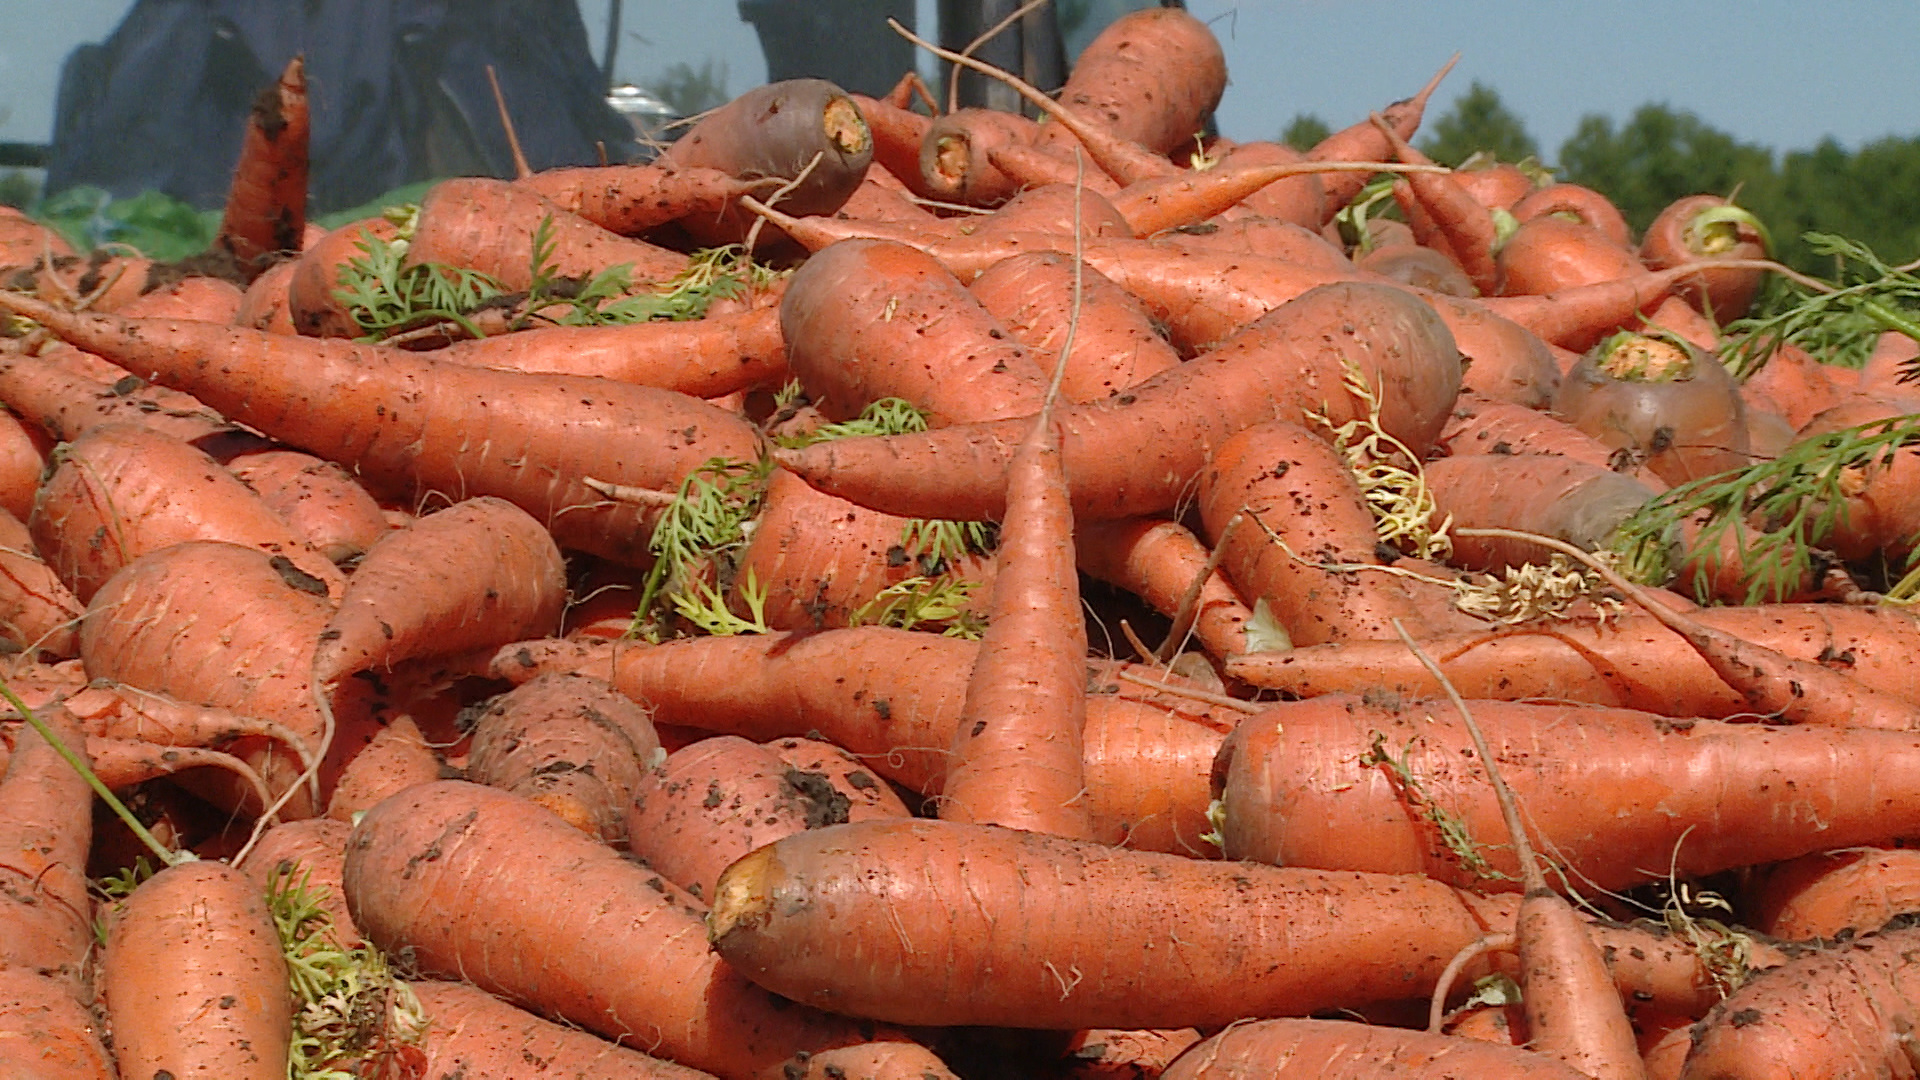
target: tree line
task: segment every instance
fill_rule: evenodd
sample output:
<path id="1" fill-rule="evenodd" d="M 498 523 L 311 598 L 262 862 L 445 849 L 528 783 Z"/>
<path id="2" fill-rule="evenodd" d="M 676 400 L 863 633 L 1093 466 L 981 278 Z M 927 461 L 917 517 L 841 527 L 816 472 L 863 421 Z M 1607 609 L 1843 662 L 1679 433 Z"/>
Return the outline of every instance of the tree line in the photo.
<path id="1" fill-rule="evenodd" d="M 1668 203 L 1687 194 L 1708 193 L 1729 196 L 1767 224 L 1782 261 L 1811 274 L 1832 276 L 1832 263 L 1812 253 L 1802 236 L 1808 232 L 1836 233 L 1865 244 L 1888 263 L 1901 264 L 1920 258 L 1920 136 L 1881 138 L 1850 152 L 1830 137 L 1810 149 L 1779 153 L 1716 129 L 1691 113 L 1660 102 L 1642 105 L 1621 125 L 1598 113 L 1585 115 L 1552 162 L 1557 178 L 1593 188 L 1612 199 L 1636 231 L 1643 230 Z M 1482 150 L 1503 161 L 1544 160 L 1537 142 L 1492 88 L 1476 81 L 1415 145 L 1441 164 L 1456 165 Z M 1312 114 L 1301 114 L 1286 127 L 1281 139 L 1299 147 L 1310 146 L 1327 132 L 1327 125 Z"/>

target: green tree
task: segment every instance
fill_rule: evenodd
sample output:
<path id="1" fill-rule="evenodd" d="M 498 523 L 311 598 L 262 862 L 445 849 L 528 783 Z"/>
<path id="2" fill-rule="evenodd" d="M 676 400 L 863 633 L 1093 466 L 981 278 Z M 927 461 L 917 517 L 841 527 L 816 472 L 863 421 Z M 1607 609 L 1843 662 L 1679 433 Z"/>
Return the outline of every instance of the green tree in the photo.
<path id="1" fill-rule="evenodd" d="M 1831 274 L 1834 267 L 1812 263 L 1799 239 L 1806 231 L 1835 233 L 1862 241 L 1889 264 L 1902 264 L 1920 257 L 1920 217 L 1913 209 L 1920 205 L 1920 136 L 1882 138 L 1850 154 L 1829 137 L 1811 150 L 1789 152 L 1782 161 L 1777 200 L 1765 207 L 1750 206 L 1772 227 L 1787 261 L 1816 274 Z"/>
<path id="2" fill-rule="evenodd" d="M 697 71 L 685 62 L 676 62 L 645 87 L 680 116 L 692 116 L 720 106 L 731 99 L 726 87 L 727 66 L 708 58 Z"/>
<path id="3" fill-rule="evenodd" d="M 1431 134 L 1417 144 L 1420 150 L 1440 164 L 1456 166 L 1477 152 L 1489 153 L 1500 161 L 1515 162 L 1539 155 L 1538 145 L 1518 116 L 1506 108 L 1493 88 L 1475 80 L 1467 92 L 1456 99 L 1451 108 L 1433 123 Z"/>
<path id="4" fill-rule="evenodd" d="M 1592 113 L 1582 118 L 1574 134 L 1560 148 L 1559 165 L 1564 180 L 1592 188 L 1610 197 L 1636 231 L 1643 230 L 1664 207 L 1682 196 L 1705 193 L 1727 196 L 1740 192 L 1739 201 L 1766 219 L 1762 204 L 1771 204 L 1778 198 L 1779 186 L 1771 149 L 1741 142 L 1703 122 L 1697 115 L 1652 102 L 1638 108 L 1624 126 L 1616 130 L 1610 118 Z"/>
<path id="5" fill-rule="evenodd" d="M 1311 149 L 1331 134 L 1331 129 L 1319 116 L 1307 113 L 1298 113 L 1289 123 L 1280 135 L 1278 140 L 1298 150 L 1306 151 Z"/>

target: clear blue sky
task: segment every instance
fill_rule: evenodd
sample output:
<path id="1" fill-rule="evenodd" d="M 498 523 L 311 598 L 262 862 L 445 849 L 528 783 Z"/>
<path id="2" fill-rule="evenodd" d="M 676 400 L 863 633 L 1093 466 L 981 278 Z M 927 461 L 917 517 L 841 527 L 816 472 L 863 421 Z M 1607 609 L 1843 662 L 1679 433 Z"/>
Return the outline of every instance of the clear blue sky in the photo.
<path id="1" fill-rule="evenodd" d="M 1429 115 L 1437 115 L 1476 79 L 1491 85 L 1527 125 L 1550 159 L 1584 113 L 1602 113 L 1622 122 L 1639 104 L 1661 100 L 1741 139 L 1781 150 L 1808 148 L 1829 134 L 1850 148 L 1884 135 L 1920 136 L 1920 3 L 1915 0 L 1751 0 L 1739 4 L 1670 0 L 1189 0 L 1190 10 L 1212 24 L 1226 49 L 1232 81 L 1219 115 L 1222 131 L 1238 138 L 1271 138 L 1298 112 L 1312 112 L 1336 128 L 1364 119 L 1367 112 L 1413 92 L 1456 50 L 1463 55 Z M 103 38 L 131 5 L 125 0 L 0 0 L 0 140 L 41 141 L 48 137 L 60 60 L 75 43 Z M 765 78 L 753 29 L 738 21 L 736 0 L 625 0 L 621 62 L 621 75 L 642 82 L 675 61 L 723 60 L 735 93 Z M 609 0 L 579 0 L 598 55 Z"/>

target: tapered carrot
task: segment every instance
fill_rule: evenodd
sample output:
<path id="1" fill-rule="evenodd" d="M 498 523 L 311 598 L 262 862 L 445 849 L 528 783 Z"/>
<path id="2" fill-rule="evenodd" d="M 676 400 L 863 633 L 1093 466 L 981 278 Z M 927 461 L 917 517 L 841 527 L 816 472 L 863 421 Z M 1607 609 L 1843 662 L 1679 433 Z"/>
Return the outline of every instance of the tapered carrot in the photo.
<path id="1" fill-rule="evenodd" d="M 626 239 L 556 205 L 539 194 L 505 181 L 482 178 L 458 178 L 439 182 L 424 198 L 406 257 L 409 265 L 440 263 L 488 273 L 510 291 L 530 288 L 536 261 L 535 239 L 543 228 L 552 247 L 545 260 L 548 269 L 560 278 L 589 277 L 617 265 L 628 265 L 632 283 L 664 282 L 685 270 L 688 257 L 639 240 Z"/>
<path id="2" fill-rule="evenodd" d="M 286 66 L 275 85 L 262 91 L 252 107 L 224 214 L 212 248 L 229 255 L 248 281 L 266 269 L 275 255 L 299 251 L 305 223 L 307 198 L 309 117 L 303 57 L 296 55 Z"/>
<path id="3" fill-rule="evenodd" d="M 1700 267 L 1690 264 L 1659 271 L 1652 271 L 1530 296 L 1489 297 L 1479 301 L 1487 308 L 1531 330 L 1548 343 L 1584 352 L 1609 334 L 1633 324 L 1641 315 L 1651 314 L 1678 284 L 1700 273 Z"/>
<path id="4" fill-rule="evenodd" d="M 508 370 L 601 377 L 708 398 L 743 389 L 781 385 L 788 376 L 785 343 L 780 333 L 777 305 L 762 304 L 741 312 L 715 313 L 699 320 L 637 323 L 628 325 L 543 327 L 455 343 L 427 354 L 434 360 Z"/>
<path id="5" fill-rule="evenodd" d="M 112 1026 L 115 1057 L 123 1076 L 221 1077 L 236 1080 L 277 1080 L 285 1076 L 291 1036 L 291 1004 L 286 961 L 262 892 L 240 871 L 216 862 L 191 862 L 167 868 L 144 883 L 110 912 L 102 973 L 102 991 Z"/>
<path id="6" fill-rule="evenodd" d="M 1052 410 L 1065 365 L 1064 349 L 1048 396 L 1010 459 L 1005 479 L 1006 506 L 995 556 L 995 587 L 956 730 L 940 805 L 941 820 L 999 825 L 1080 839 L 1091 838 L 1092 825 L 1086 802 L 1082 740 L 1086 719 L 1085 680 L 1086 633 L 1075 566 L 1074 523 Z"/>
<path id="7" fill-rule="evenodd" d="M 1432 442 L 1457 394 L 1458 353 L 1436 314 L 1411 294 L 1386 286 L 1351 283 L 1318 288 L 1258 319 L 1202 360 L 1170 370 L 1112 399 L 1062 409 L 1063 452 L 1077 514 L 1090 519 L 1128 517 L 1171 509 L 1201 472 L 1212 450 L 1241 429 L 1269 419 L 1303 420 L 1307 409 L 1322 412 L 1336 425 L 1364 417 L 1361 404 L 1345 386 L 1349 364 L 1382 396 L 1382 426 L 1417 454 Z M 997 481 L 1023 428 L 1016 420 L 908 435 L 840 440 L 773 454 L 777 461 L 822 489 L 890 513 L 991 519 L 1003 512 L 1004 498 Z M 914 462 L 940 462 L 931 470 Z"/>
<path id="8" fill-rule="evenodd" d="M 1014 196 L 992 213 L 956 223 L 952 229 L 955 244 L 970 241 L 977 245 L 1002 237 L 1016 239 L 1032 233 L 1052 234 L 1071 244 L 1076 233 L 1084 239 L 1100 237 L 1127 237 L 1133 235 L 1130 224 L 1103 194 L 1069 180 L 1061 183 L 1048 183 L 1030 187 Z"/>
<path id="9" fill-rule="evenodd" d="M 1438 442 L 1451 456 L 1492 455 L 1554 455 L 1566 457 L 1601 468 L 1611 468 L 1613 451 L 1593 437 L 1538 409 L 1508 401 L 1463 392 Z M 1665 483 L 1639 469 L 1631 474 L 1655 493 L 1665 488 Z"/>
<path id="10" fill-rule="evenodd" d="M 1123 187 L 1097 167 L 1088 168 L 1085 164 L 1052 150 L 1045 150 L 1028 144 L 1016 142 L 992 145 L 986 148 L 985 157 L 992 167 L 1012 181 L 1017 187 L 1029 188 L 1052 184 L 1078 184 L 1090 191 L 1106 196 L 1117 194 Z"/>
<path id="11" fill-rule="evenodd" d="M 1576 700 L 1684 716 L 1725 718 L 1751 710 L 1747 698 L 1716 678 L 1707 662 L 1685 647 L 1685 640 L 1647 615 L 1631 611 L 1600 626 L 1587 621 L 1490 633 L 1464 634 L 1425 644 L 1449 675 L 1472 698 Z M 1773 604 L 1705 609 L 1692 619 L 1800 659 L 1821 663 L 1910 702 L 1920 702 L 1920 675 L 1904 658 L 1920 649 L 1920 623 L 1904 611 L 1810 604 Z M 1228 660 L 1227 672 L 1254 685 L 1304 696 L 1378 688 L 1413 697 L 1433 697 L 1440 689 L 1405 649 L 1391 644 L 1347 643 L 1276 653 L 1246 655 Z"/>
<path id="12" fill-rule="evenodd" d="M 847 1013 L 912 1024 L 977 1024 L 1056 1029 L 1202 1026 L 1356 1006 L 1426 992 L 1457 949 L 1514 917 L 1514 903 L 1471 896 L 1421 876 L 1399 877 L 1215 862 L 1126 850 L 996 827 L 914 820 L 854 823 L 787 836 L 736 863 L 722 876 L 708 926 L 717 950 L 746 976 L 780 994 Z M 1610 940 L 1636 980 L 1660 966 L 1677 977 L 1649 994 L 1701 999 L 1700 967 L 1645 933 Z"/>
<path id="13" fill-rule="evenodd" d="M 514 182 L 518 186 L 537 193 L 563 209 L 612 232 L 631 237 L 691 215 L 717 216 L 736 196 L 778 186 L 751 179 L 740 179 L 715 169 L 656 162 L 647 164 L 549 169 Z"/>
<path id="14" fill-rule="evenodd" d="M 305 341 L 260 332 L 170 320 L 137 322 L 64 313 L 11 294 L 0 294 L 0 307 L 25 313 L 62 334 L 198 398 L 263 432 L 347 466 L 372 482 L 453 499 L 492 494 L 511 500 L 549 526 L 564 545 L 646 563 L 651 510 L 605 501 L 585 480 L 661 490 L 675 488 L 684 475 L 714 456 L 746 461 L 758 456 L 758 438 L 745 421 L 683 395 L 604 380 L 467 369 L 454 376 L 447 366 L 397 350 L 332 341 Z"/>
<path id="15" fill-rule="evenodd" d="M 1405 181 L 1449 251 L 1482 294 L 1492 295 L 1498 286 L 1494 251 L 1501 246 L 1492 214 L 1454 181 L 1450 175 L 1416 172 L 1405 175 Z M 1432 161 L 1411 145 L 1377 112 L 1368 118 L 1375 124 L 1397 161 L 1410 165 L 1432 165 Z M 1416 238 L 1425 244 L 1430 240 L 1415 227 Z"/>
<path id="16" fill-rule="evenodd" d="M 1307 152 L 1309 160 L 1381 160 L 1391 151 L 1380 130 L 1368 119 L 1331 134 Z M 1392 129 L 1404 139 L 1410 139 L 1424 117 L 1424 110 L 1432 94 L 1458 60 L 1456 53 L 1415 96 L 1388 106 L 1380 112 Z M 1367 175 L 1356 173 L 1333 173 L 1324 178 L 1326 200 L 1323 220 L 1314 224 L 1323 225 L 1350 202 L 1367 182 Z"/>
<path id="17" fill-rule="evenodd" d="M 791 1054 L 872 1040 L 872 1028 L 780 1000 L 754 987 L 706 947 L 699 930 L 702 912 L 696 899 L 524 799 L 478 785 L 445 781 L 411 788 L 364 815 L 349 842 L 344 882 L 354 920 L 372 941 L 389 950 L 408 949 L 423 972 L 462 976 L 477 986 L 601 1034 L 647 1046 L 663 1057 L 723 1075 L 776 1077 Z M 528 884 L 514 891 L 498 887 L 504 866 Z M 607 979 L 608 971 L 646 971 L 645 979 Z M 578 906 L 564 898 L 571 892 L 594 898 Z"/>
<path id="18" fill-rule="evenodd" d="M 186 540 L 215 540 L 255 547 L 287 563 L 337 595 L 345 579 L 327 558 L 305 544 L 255 492 L 203 452 L 175 438 L 132 425 L 97 426 L 67 445 L 62 461 L 44 483 L 29 525 L 48 563 L 81 601 L 89 600 L 113 574 L 139 556 Z"/>

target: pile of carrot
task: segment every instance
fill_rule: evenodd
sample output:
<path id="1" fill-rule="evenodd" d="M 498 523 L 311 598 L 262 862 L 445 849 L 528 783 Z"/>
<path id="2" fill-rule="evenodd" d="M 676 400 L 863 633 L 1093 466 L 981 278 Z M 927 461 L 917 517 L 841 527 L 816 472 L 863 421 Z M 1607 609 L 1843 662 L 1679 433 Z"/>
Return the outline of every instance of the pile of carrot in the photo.
<path id="1" fill-rule="evenodd" d="M 441 183 L 414 210 L 326 231 L 306 223 L 304 82 L 297 60 L 257 107 L 215 251 L 183 268 L 77 254 L 29 219 L 0 216 L 0 639 L 0 1073 L 38 1077 L 1224 1077 L 1371 1073 L 1609 1078 L 1909 1075 L 1920 815 L 1920 620 L 1869 590 L 1920 548 L 1914 340 L 1892 331 L 1858 372 L 1789 346 L 1741 378 L 1720 361 L 1768 273 L 1764 232 L 1712 195 L 1681 201 L 1637 242 L 1604 195 L 1498 164 L 1443 170 L 1410 145 L 1439 80 L 1305 150 L 1198 136 L 1227 82 L 1212 32 L 1174 6 L 1128 14 L 1094 40 L 1058 95 L 1022 87 L 1038 115 L 916 107 L 912 78 L 881 100 L 812 80 L 761 87 L 703 120 L 656 162 Z M 1608 550 L 1665 498 L 1860 444 L 1803 513 L 1677 514 L 1629 566 Z"/>

